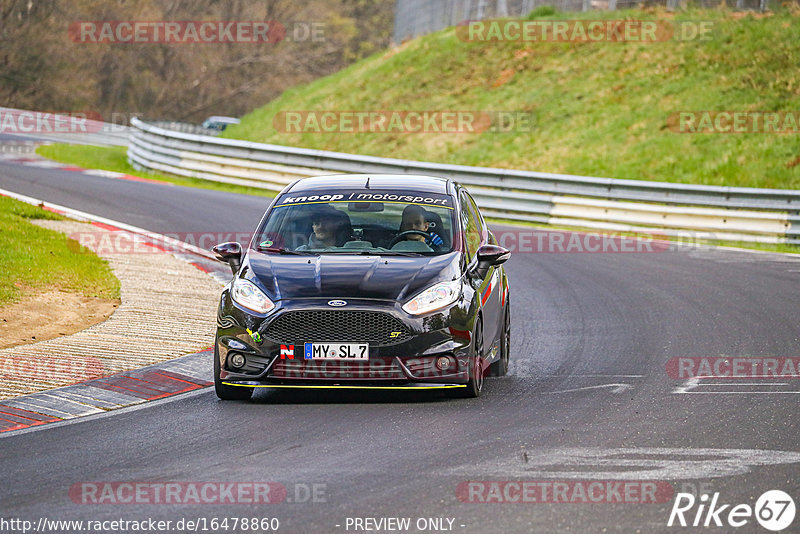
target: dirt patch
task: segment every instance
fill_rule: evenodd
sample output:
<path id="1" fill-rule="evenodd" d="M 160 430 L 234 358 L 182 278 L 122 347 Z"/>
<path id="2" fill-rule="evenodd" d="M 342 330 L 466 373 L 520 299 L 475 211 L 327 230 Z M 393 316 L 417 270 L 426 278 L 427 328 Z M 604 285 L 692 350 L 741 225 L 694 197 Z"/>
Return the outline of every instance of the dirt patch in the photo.
<path id="1" fill-rule="evenodd" d="M 0 307 L 0 348 L 4 348 L 47 340 L 75 333 L 106 320 L 119 307 L 119 300 L 87 297 L 77 294 L 59 291 L 50 291 L 26 295 L 21 301 L 4 307 Z"/>

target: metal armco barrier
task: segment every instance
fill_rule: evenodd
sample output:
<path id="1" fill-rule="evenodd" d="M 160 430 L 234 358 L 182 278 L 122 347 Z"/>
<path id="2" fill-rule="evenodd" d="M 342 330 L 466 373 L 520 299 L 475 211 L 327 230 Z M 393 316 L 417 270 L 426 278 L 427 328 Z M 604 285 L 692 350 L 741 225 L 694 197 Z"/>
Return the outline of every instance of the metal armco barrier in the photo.
<path id="1" fill-rule="evenodd" d="M 338 173 L 375 173 L 418 174 L 448 177 L 468 186 L 487 217 L 508 221 L 520 221 L 621 232 L 652 232 L 696 238 L 754 242 L 800 244 L 800 191 L 697 185 L 590 177 L 401 160 L 258 143 L 173 131 L 133 118 L 127 158 L 136 168 L 278 191 L 297 178 Z"/>
<path id="2" fill-rule="evenodd" d="M 80 116 L 80 112 L 71 116 L 60 113 L 32 111 L 12 108 L 0 107 L 0 134 L 9 134 L 20 137 L 63 143 L 105 146 L 127 146 L 131 128 L 122 124 L 103 122 L 87 118 L 78 122 L 78 128 L 59 129 L 59 125 L 70 125 L 71 117 Z"/>

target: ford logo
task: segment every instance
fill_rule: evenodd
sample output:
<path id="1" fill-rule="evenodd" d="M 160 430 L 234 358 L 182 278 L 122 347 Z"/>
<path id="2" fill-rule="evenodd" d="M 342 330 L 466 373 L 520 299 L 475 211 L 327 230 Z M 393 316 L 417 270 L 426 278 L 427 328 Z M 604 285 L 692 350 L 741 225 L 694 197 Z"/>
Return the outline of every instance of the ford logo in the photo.
<path id="1" fill-rule="evenodd" d="M 335 307 L 339 307 L 347 305 L 347 302 L 343 300 L 332 300 L 327 302 L 327 305 Z"/>

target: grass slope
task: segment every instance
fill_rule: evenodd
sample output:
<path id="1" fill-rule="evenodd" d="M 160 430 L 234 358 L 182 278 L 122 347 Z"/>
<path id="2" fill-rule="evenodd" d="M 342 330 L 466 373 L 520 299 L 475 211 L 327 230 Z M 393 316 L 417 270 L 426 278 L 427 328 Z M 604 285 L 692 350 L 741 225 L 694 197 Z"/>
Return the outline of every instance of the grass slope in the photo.
<path id="1" fill-rule="evenodd" d="M 77 242 L 60 233 L 42 228 L 30 223 L 27 219 L 63 219 L 58 215 L 44 210 L 0 195 L 0 306 L 19 300 L 25 291 L 53 289 L 79 293 L 89 297 L 119 298 L 119 282 L 103 259 L 84 249 L 80 250 Z"/>
<path id="2" fill-rule="evenodd" d="M 741 15 L 724 10 L 687 10 L 674 15 L 661 10 L 636 10 L 610 12 L 552 13 L 540 9 L 540 17 L 552 19 L 616 19 L 713 21 L 710 41 L 670 41 L 646 44 L 603 42 L 599 43 L 463 42 L 452 28 L 410 41 L 394 49 L 373 56 L 335 74 L 294 89 L 244 117 L 240 125 L 227 129 L 224 137 L 388 157 L 621 178 L 720 185 L 789 188 L 800 187 L 800 148 L 797 135 L 759 134 L 678 134 L 667 128 L 669 115 L 679 111 L 728 110 L 757 111 L 800 110 L 800 38 L 800 16 L 786 10 L 766 16 Z M 273 126 L 274 115 L 285 110 L 503 110 L 532 112 L 538 121 L 531 132 L 518 133 L 448 134 L 344 133 L 280 133 Z"/>

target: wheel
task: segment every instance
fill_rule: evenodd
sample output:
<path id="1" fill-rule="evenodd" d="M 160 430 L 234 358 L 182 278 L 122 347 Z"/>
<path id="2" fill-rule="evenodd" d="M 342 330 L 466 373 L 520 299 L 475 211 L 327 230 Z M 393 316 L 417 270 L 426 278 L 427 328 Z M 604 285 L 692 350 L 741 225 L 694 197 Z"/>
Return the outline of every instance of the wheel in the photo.
<path id="1" fill-rule="evenodd" d="M 507 375 L 510 353 L 510 340 L 511 334 L 510 311 L 509 303 L 506 303 L 502 332 L 500 343 L 500 359 L 489 366 L 489 370 L 490 376 L 497 377 Z"/>
<path id="2" fill-rule="evenodd" d="M 253 388 L 249 387 L 231 386 L 223 384 L 220 378 L 220 363 L 217 345 L 215 342 L 214 357 L 214 383 L 216 395 L 222 400 L 250 400 Z"/>
<path id="3" fill-rule="evenodd" d="M 474 333 L 473 354 L 470 363 L 469 380 L 465 388 L 456 388 L 452 390 L 454 396 L 460 398 L 476 398 L 480 396 L 482 391 L 484 380 L 482 324 L 479 319 Z"/>

